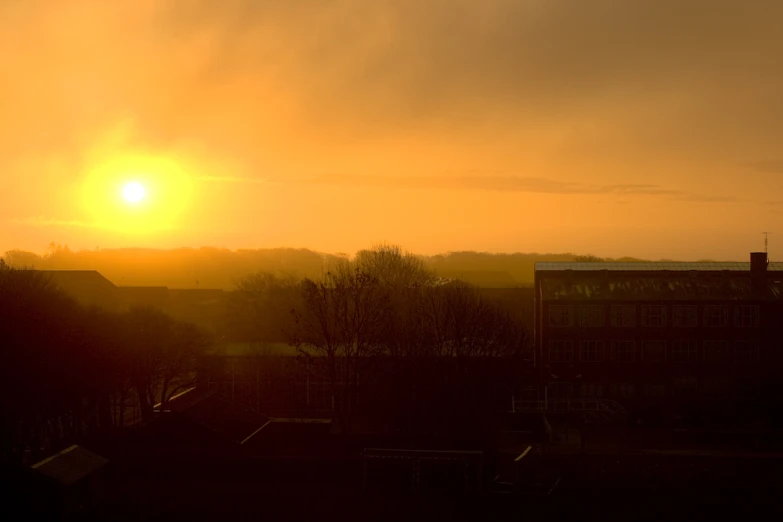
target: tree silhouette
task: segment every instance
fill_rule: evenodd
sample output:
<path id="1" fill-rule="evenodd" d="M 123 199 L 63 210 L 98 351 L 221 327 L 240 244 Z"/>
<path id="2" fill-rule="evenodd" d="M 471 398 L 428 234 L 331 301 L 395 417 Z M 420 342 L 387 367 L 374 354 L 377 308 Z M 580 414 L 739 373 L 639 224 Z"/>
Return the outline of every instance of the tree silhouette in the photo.
<path id="1" fill-rule="evenodd" d="M 383 352 L 382 337 L 384 319 L 389 310 L 388 294 L 384 292 L 378 280 L 352 263 L 347 261 L 340 263 L 319 282 L 306 279 L 302 287 L 303 306 L 294 312 L 296 324 L 291 341 L 303 356 L 312 361 L 311 367 L 318 368 L 331 385 L 335 404 L 335 412 L 343 434 L 348 432 L 357 402 L 358 375 L 365 360 Z"/>

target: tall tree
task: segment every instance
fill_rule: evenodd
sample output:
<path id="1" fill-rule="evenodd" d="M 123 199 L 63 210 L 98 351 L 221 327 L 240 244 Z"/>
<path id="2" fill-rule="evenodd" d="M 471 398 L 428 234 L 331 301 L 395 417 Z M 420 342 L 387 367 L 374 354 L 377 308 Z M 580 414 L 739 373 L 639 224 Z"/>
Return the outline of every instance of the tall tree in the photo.
<path id="1" fill-rule="evenodd" d="M 303 281 L 303 305 L 295 314 L 296 325 L 292 341 L 302 355 L 312 360 L 312 367 L 319 367 L 331 385 L 337 418 L 343 433 L 348 433 L 357 403 L 359 374 L 363 363 L 367 358 L 383 352 L 382 336 L 384 320 L 390 309 L 388 296 L 377 279 L 354 264 L 347 261 L 338 264 L 319 282 L 308 280 Z"/>

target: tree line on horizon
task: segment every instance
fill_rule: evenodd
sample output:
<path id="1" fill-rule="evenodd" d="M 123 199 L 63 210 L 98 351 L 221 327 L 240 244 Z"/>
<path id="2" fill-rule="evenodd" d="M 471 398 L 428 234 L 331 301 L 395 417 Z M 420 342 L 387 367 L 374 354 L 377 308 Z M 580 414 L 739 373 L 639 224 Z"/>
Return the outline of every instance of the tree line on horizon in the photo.
<path id="1" fill-rule="evenodd" d="M 4 259 L 9 266 L 53 270 L 72 269 L 97 270 L 114 283 L 123 286 L 167 286 L 173 288 L 233 288 L 237 280 L 262 270 L 268 272 L 302 278 L 318 279 L 334 265 L 361 256 L 362 250 L 353 256 L 344 253 L 328 254 L 302 248 L 276 248 L 231 250 L 207 247 L 164 250 L 150 249 L 114 249 L 74 251 L 65 246 L 52 243 L 44 255 L 18 250 L 5 252 Z M 443 277 L 462 279 L 475 285 L 531 286 L 533 282 L 533 268 L 536 261 L 640 261 L 633 258 L 610 259 L 572 254 L 496 253 L 458 251 L 429 256 L 417 256 L 427 267 Z"/>

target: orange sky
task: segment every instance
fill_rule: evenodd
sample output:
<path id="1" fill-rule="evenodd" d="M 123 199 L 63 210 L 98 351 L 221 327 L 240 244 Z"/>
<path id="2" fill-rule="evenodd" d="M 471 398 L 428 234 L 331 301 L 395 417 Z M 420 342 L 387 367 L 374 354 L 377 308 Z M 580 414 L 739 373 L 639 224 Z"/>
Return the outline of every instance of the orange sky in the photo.
<path id="1" fill-rule="evenodd" d="M 395 242 L 421 254 L 453 250 L 589 252 L 608 256 L 742 259 L 763 246 L 762 231 L 772 231 L 770 255 L 783 254 L 783 144 L 783 2 L 776 0 L 482 0 L 384 0 L 267 2 L 254 0 L 6 1 L 0 2 L 0 222 L 0 251 L 18 248 L 42 252 L 51 240 L 78 249 L 142 246 L 304 247 L 333 252 L 351 252 L 381 241 Z M 114 187 L 129 175 L 143 177 L 156 192 L 146 215 L 116 199 Z"/>

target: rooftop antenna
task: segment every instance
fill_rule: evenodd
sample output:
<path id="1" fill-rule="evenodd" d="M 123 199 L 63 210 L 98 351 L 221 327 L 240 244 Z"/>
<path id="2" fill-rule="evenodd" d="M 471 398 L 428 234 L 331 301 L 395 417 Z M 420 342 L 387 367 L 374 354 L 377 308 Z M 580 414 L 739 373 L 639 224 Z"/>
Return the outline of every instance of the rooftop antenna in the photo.
<path id="1" fill-rule="evenodd" d="M 762 233 L 764 236 L 764 251 L 767 255 L 768 253 L 768 237 L 770 233 L 771 232 L 762 232 Z"/>

